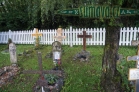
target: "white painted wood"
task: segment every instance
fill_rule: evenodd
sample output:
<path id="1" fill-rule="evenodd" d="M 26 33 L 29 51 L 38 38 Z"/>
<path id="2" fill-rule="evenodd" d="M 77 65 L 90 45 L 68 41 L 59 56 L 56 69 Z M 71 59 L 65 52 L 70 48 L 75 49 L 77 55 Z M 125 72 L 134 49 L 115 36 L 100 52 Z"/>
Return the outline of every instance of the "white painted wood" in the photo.
<path id="1" fill-rule="evenodd" d="M 139 69 L 135 68 L 131 68 L 130 67 L 129 72 L 128 80 L 135 80 L 139 79 Z"/>
<path id="2" fill-rule="evenodd" d="M 68 29 L 63 29 L 63 35 L 67 36 L 65 37 L 67 38 L 62 41 L 63 43 L 61 44 L 66 45 L 70 45 L 71 48 L 74 45 L 81 45 L 83 44 L 82 39 L 77 37 L 78 34 L 82 34 L 82 31 L 87 31 L 85 32 L 89 35 L 93 35 L 91 36 L 93 37 L 86 40 L 88 46 L 89 45 L 105 45 L 105 28 L 75 28 L 75 30 L 72 26 Z M 0 43 L 3 44 L 7 44 L 9 38 L 11 38 L 14 43 L 17 44 L 34 44 L 34 37 L 32 36 L 33 30 L 27 30 L 17 31 L 13 31 L 9 30 L 8 32 L 0 32 Z M 121 27 L 120 36 L 119 44 L 120 46 L 122 45 L 127 46 L 131 46 L 131 41 L 133 40 L 137 40 L 138 32 L 139 34 L 139 29 L 135 27 L 136 28 L 127 28 L 129 27 L 125 28 L 126 27 L 122 28 Z M 56 29 L 48 29 L 46 30 L 39 30 L 40 33 L 43 33 L 43 36 L 40 37 L 41 41 L 40 40 L 40 44 L 45 44 L 50 45 L 56 40 L 52 37 L 56 36 Z"/>

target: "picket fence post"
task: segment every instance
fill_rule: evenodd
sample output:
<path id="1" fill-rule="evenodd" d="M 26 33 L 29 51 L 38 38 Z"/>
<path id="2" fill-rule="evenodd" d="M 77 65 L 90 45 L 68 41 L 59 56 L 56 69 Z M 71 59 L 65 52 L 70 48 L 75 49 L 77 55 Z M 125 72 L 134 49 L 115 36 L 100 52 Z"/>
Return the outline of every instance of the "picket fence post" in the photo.
<path id="1" fill-rule="evenodd" d="M 11 32 L 12 34 L 11 30 L 9 30 L 8 35 L 9 35 L 9 39 L 11 39 Z"/>
<path id="2" fill-rule="evenodd" d="M 69 40 L 70 44 L 69 42 L 71 48 L 72 46 L 73 48 L 73 41 L 72 40 L 73 38 L 72 33 L 73 35 L 72 26 L 70 26 L 70 32 L 69 30 L 70 40 L 69 38 L 70 42 Z"/>

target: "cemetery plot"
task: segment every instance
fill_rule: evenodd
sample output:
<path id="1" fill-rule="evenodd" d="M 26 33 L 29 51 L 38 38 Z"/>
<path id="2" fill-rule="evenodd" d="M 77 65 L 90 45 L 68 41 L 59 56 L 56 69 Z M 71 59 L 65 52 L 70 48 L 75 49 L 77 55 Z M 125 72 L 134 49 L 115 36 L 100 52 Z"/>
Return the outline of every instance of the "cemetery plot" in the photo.
<path id="1" fill-rule="evenodd" d="M 62 48 L 61 50 L 62 45 L 61 47 L 62 41 L 62 40 L 66 38 L 66 36 L 62 36 L 63 31 L 62 28 L 59 28 L 55 31 L 57 31 L 57 35 L 53 37 L 57 40 L 53 42 L 52 45 L 52 52 L 48 53 L 46 56 L 46 58 L 52 58 L 53 56 L 53 61 L 55 64 L 54 55 L 54 53 L 56 57 L 55 51 L 57 53 L 58 52 L 61 58 Z"/>
<path id="2" fill-rule="evenodd" d="M 83 35 L 78 35 L 78 38 L 83 38 L 83 49 L 85 52 L 86 48 L 86 38 L 92 38 L 92 35 L 86 35 L 86 31 L 83 31 Z"/>
<path id="3" fill-rule="evenodd" d="M 93 53 L 94 58 L 91 59 L 90 62 L 85 63 L 79 62 L 74 62 L 72 58 L 77 52 L 83 49 L 83 47 L 81 46 L 76 46 L 72 48 L 71 48 L 68 46 L 62 46 L 62 49 L 64 49 L 64 54 L 62 54 L 61 59 L 62 57 L 62 62 L 61 66 L 64 71 L 64 77 L 61 78 L 57 82 L 57 73 L 54 72 L 53 67 L 54 67 L 53 60 L 52 58 L 45 58 L 46 53 L 52 51 L 53 46 L 46 46 L 42 49 L 37 50 L 42 53 L 42 58 L 40 58 L 41 61 L 42 59 L 42 65 L 39 65 L 37 61 L 40 61 L 39 60 L 39 54 L 36 58 L 36 50 L 33 51 L 34 56 L 30 58 L 25 58 L 22 56 L 19 57 L 23 58 L 22 60 L 20 60 L 18 55 L 17 57 L 18 61 L 18 66 L 20 67 L 21 71 L 25 69 L 26 71 L 20 73 L 15 77 L 11 83 L 1 87 L 0 90 L 0 92 L 32 92 L 32 90 L 36 90 L 41 92 L 42 90 L 46 91 L 48 88 L 44 86 L 43 88 L 42 85 L 53 84 L 53 82 L 48 83 L 47 80 L 48 81 L 52 79 L 54 82 L 56 79 L 57 83 L 61 83 L 63 82 L 63 78 L 64 78 L 64 84 L 62 90 L 62 92 L 70 92 L 68 91 L 75 92 L 87 92 L 85 91 L 92 92 L 101 92 L 101 87 L 99 84 L 99 83 L 101 76 L 100 77 L 101 73 L 102 57 L 101 57 L 103 53 L 103 46 L 87 46 L 86 50 L 90 51 L 90 53 Z M 11 64 L 9 59 L 9 54 L 0 54 L 0 66 L 4 66 L 5 64 L 5 58 L 9 63 L 7 64 L 5 65 Z M 121 52 L 120 50 L 120 54 L 121 54 L 124 56 L 130 55 L 135 53 L 134 51 L 133 53 L 133 48 L 129 47 L 122 47 L 125 49 Z M 16 46 L 18 47 L 17 49 L 21 51 L 27 50 L 30 51 L 30 49 L 32 50 L 33 45 L 28 46 L 28 45 L 20 45 Z M 128 65 L 124 66 L 121 70 L 126 70 L 126 72 L 122 73 L 126 75 L 122 77 L 124 78 L 122 79 L 126 80 L 127 76 L 127 69 Z M 127 81 L 124 83 L 123 84 L 130 88 L 130 83 L 129 85 Z M 128 89 L 124 89 L 125 92 L 131 92 L 126 90 Z M 37 66 L 42 66 L 43 68 L 40 68 Z M 43 74 L 43 77 L 41 77 L 41 74 Z M 43 81 L 45 78 L 47 81 Z M 57 59 L 57 55 L 56 53 L 56 57 Z M 61 87 L 56 86 L 59 88 Z M 42 73 L 41 70 L 41 69 L 42 69 Z"/>
<path id="4" fill-rule="evenodd" d="M 53 62 L 55 66 L 55 70 L 57 70 L 61 68 L 61 56 L 62 52 L 61 43 L 58 41 L 56 41 L 52 43 L 53 48 L 52 48 Z"/>
<path id="5" fill-rule="evenodd" d="M 33 70 L 23 71 L 23 73 L 35 74 L 39 74 L 40 76 L 40 77 L 33 88 L 34 91 L 37 92 L 41 91 L 44 92 L 42 91 L 47 92 L 59 92 L 61 89 L 63 85 L 63 79 L 64 81 L 63 76 L 63 72 L 59 70 L 54 71 L 56 70 L 49 70 L 45 71 L 43 70 L 42 61 L 42 57 L 41 52 L 38 52 L 38 60 L 39 70 L 38 71 L 36 70 L 37 71 Z M 55 83 L 53 85 L 49 85 L 50 83 L 50 82 L 52 79 L 54 81 L 53 83 Z M 54 79 L 51 78 L 54 78 L 54 76 L 57 76 L 57 80 L 56 78 L 55 81 L 54 80 Z M 46 76 L 45 78 L 45 74 L 53 74 L 50 76 L 46 75 Z M 49 79 L 51 79 L 49 82 L 48 78 Z"/>
<path id="6" fill-rule="evenodd" d="M 90 57 L 90 52 L 86 51 L 86 38 L 92 38 L 92 35 L 87 35 L 85 30 L 84 32 L 83 30 L 83 35 L 78 35 L 78 38 L 83 38 L 83 50 L 74 56 L 73 60 L 75 60 L 79 59 L 81 61 L 89 61 Z"/>

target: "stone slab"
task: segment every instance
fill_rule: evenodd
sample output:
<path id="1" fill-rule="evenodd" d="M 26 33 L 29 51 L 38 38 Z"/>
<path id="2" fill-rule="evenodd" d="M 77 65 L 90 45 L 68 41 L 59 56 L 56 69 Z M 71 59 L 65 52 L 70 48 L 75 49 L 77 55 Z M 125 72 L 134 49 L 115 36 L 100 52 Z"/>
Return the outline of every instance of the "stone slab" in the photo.
<path id="1" fill-rule="evenodd" d="M 132 42 L 131 40 L 131 45 L 134 46 L 138 46 L 139 42 L 139 41 L 133 40 Z"/>

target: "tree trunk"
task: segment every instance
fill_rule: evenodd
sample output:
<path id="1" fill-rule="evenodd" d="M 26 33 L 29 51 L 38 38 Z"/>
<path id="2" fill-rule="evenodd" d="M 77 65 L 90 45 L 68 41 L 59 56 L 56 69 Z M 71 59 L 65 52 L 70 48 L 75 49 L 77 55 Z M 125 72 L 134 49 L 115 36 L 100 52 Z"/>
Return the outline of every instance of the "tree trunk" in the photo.
<path id="1" fill-rule="evenodd" d="M 121 77 L 119 73 L 116 68 L 116 63 L 118 59 L 118 55 L 119 41 L 120 31 L 120 27 L 118 26 L 107 26 L 106 29 L 106 38 L 105 42 L 104 53 L 102 61 L 102 70 L 103 68 L 101 83 L 102 86 L 104 91 L 107 92 L 122 92 L 121 89 Z"/>

